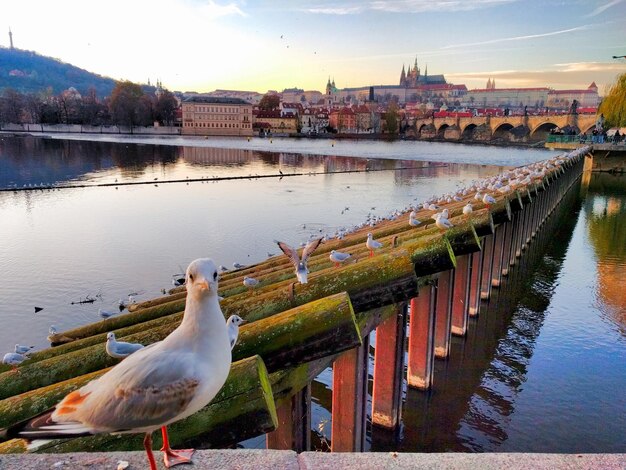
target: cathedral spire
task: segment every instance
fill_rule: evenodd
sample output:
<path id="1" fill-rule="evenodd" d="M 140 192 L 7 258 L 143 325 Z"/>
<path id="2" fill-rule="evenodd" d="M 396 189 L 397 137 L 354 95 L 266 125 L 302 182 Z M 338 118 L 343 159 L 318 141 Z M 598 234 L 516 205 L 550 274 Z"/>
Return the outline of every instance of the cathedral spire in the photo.
<path id="1" fill-rule="evenodd" d="M 491 89 L 491 78 L 489 78 L 486 85 L 486 89 Z"/>
<path id="2" fill-rule="evenodd" d="M 400 85 L 404 85 L 406 80 L 406 76 L 404 64 L 403 65 L 402 70 L 400 78 Z"/>

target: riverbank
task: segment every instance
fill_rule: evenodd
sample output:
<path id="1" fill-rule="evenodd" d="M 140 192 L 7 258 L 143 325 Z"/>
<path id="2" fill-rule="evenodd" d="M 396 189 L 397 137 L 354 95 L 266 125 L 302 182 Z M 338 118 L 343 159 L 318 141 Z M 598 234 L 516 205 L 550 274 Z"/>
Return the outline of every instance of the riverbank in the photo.
<path id="1" fill-rule="evenodd" d="M 336 453 L 306 452 L 299 454 L 292 451 L 236 449 L 238 450 L 197 450 L 193 457 L 193 469 L 231 469 L 246 470 L 269 469 L 294 470 L 388 469 L 414 469 L 418 468 L 472 470 L 478 468 L 483 470 L 513 468 L 520 470 L 525 469 L 541 470 L 576 469 L 587 469 L 620 470 L 626 467 L 626 454 L 538 454 L 516 453 L 483 453 L 479 454 L 461 453 Z M 0 456 L 0 467 L 4 470 L 34 470 L 43 469 L 118 468 L 119 462 L 128 462 L 128 470 L 146 468 L 146 455 L 143 451 L 131 452 L 10 455 Z M 158 457 L 158 468 L 164 468 Z"/>

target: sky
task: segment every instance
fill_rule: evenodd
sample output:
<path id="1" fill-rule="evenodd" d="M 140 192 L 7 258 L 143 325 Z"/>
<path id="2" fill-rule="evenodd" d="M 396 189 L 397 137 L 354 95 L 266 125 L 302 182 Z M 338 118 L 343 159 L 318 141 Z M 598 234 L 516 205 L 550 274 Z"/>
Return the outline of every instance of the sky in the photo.
<path id="1" fill-rule="evenodd" d="M 0 18 L 0 46 L 8 47 L 10 27 L 15 47 L 37 52 L 111 78 L 144 83 L 158 79 L 170 90 L 206 92 L 221 88 L 263 92 L 295 87 L 323 92 L 329 76 L 339 88 L 398 83 L 402 66 L 414 65 L 416 57 L 422 73 L 443 74 L 450 83 L 465 84 L 469 88 L 484 88 L 488 78 L 495 79 L 497 88 L 518 87 L 585 88 L 594 80 L 602 93 L 626 68 L 626 59 L 611 58 L 626 54 L 626 0 L 346 0 L 304 2 L 296 0 L 255 1 L 247 0 L 116 0 L 86 2 L 81 0 L 3 0 Z"/>

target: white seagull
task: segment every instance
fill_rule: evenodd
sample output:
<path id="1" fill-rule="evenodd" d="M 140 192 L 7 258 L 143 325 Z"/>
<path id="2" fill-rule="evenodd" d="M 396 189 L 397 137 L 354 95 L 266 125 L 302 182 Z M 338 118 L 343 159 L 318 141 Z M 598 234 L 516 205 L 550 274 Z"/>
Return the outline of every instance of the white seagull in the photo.
<path id="1" fill-rule="evenodd" d="M 491 204 L 495 204 L 496 202 L 495 198 L 488 194 L 485 194 L 482 199 L 482 201 L 488 208 Z"/>
<path id="2" fill-rule="evenodd" d="M 99 309 L 98 312 L 99 316 L 105 320 L 114 315 L 116 312 L 109 311 L 101 309 Z"/>
<path id="3" fill-rule="evenodd" d="M 29 346 L 16 344 L 14 350 L 15 353 L 20 354 L 27 354 L 35 347 L 33 346 Z"/>
<path id="4" fill-rule="evenodd" d="M 301 284 L 306 284 L 308 281 L 308 260 L 312 254 L 319 246 L 324 238 L 318 238 L 307 243 L 302 252 L 302 257 L 300 258 L 296 249 L 291 247 L 284 242 L 276 241 L 279 247 L 292 263 L 295 269 L 295 273 L 298 280 Z"/>
<path id="5" fill-rule="evenodd" d="M 372 233 L 368 233 L 367 236 L 366 247 L 369 249 L 371 258 L 374 254 L 374 250 L 382 247 L 383 245 L 382 243 L 378 241 L 373 239 L 373 237 Z"/>
<path id="6" fill-rule="evenodd" d="M 415 211 L 411 211 L 409 215 L 409 225 L 415 227 L 421 224 L 421 221 L 418 220 L 416 216 L 416 212 Z"/>
<path id="7" fill-rule="evenodd" d="M 120 359 L 124 358 L 137 351 L 145 347 L 141 344 L 137 343 L 119 342 L 116 339 L 114 332 L 107 333 L 106 351 L 109 356 Z"/>
<path id="8" fill-rule="evenodd" d="M 245 276 L 243 280 L 243 285 L 251 289 L 255 287 L 261 282 L 256 279 L 251 277 Z"/>
<path id="9" fill-rule="evenodd" d="M 6 353 L 3 358 L 2 363 L 8 365 L 12 366 L 13 370 L 17 370 L 17 365 L 18 365 L 23 362 L 26 358 L 27 357 L 23 355 L 18 353 L 13 352 L 11 353 Z"/>
<path id="10" fill-rule="evenodd" d="M 226 321 L 231 350 L 233 349 L 236 343 L 238 338 L 239 326 L 247 321 L 243 319 L 237 315 L 231 315 Z"/>
<path id="11" fill-rule="evenodd" d="M 439 214 L 437 218 L 436 219 L 435 225 L 440 229 L 445 231 L 446 230 L 454 226 L 448 219 Z"/>
<path id="12" fill-rule="evenodd" d="M 472 213 L 473 209 L 473 207 L 471 203 L 469 201 L 463 208 L 463 213 L 464 215 L 468 215 Z"/>
<path id="13" fill-rule="evenodd" d="M 329 257 L 331 261 L 335 263 L 335 267 L 339 267 L 341 263 L 345 261 L 352 256 L 350 253 L 345 253 L 334 250 L 333 249 L 330 253 Z"/>
<path id="14" fill-rule="evenodd" d="M 190 416 L 208 404 L 222 387 L 229 373 L 231 362 L 230 347 L 226 323 L 217 299 L 218 275 L 216 264 L 208 258 L 192 261 L 187 270 L 187 294 L 185 311 L 181 324 L 166 338 L 134 353 L 99 378 L 70 393 L 55 407 L 32 418 L 0 431 L 0 438 L 51 439 L 76 437 L 102 433 L 145 433 L 144 443 L 151 470 L 157 469 L 152 450 L 152 432 L 162 427 L 164 460 L 167 467 L 178 463 L 191 462 L 191 451 L 174 451 L 170 448 L 165 426 Z"/>

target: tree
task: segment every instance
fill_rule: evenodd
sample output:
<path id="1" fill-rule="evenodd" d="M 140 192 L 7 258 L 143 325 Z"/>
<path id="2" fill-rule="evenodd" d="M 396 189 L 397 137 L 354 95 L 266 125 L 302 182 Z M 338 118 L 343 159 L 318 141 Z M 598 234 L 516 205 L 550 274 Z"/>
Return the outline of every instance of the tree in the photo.
<path id="1" fill-rule="evenodd" d="M 113 122 L 117 124 L 127 125 L 131 127 L 137 125 L 144 124 L 146 116 L 145 103 L 142 99 L 144 94 L 140 86 L 129 81 L 125 81 L 117 83 L 111 95 L 110 102 L 110 110 Z"/>
<path id="2" fill-rule="evenodd" d="M 614 84 L 610 88 L 607 94 L 600 105 L 598 112 L 604 115 L 605 119 L 606 125 L 610 127 L 621 127 L 626 126 L 626 73 L 624 73 L 619 76 Z"/>
<path id="3" fill-rule="evenodd" d="M 155 110 L 155 117 L 161 124 L 170 126 L 173 125 L 174 120 L 175 112 L 178 106 L 177 100 L 171 92 L 164 90 L 159 96 L 156 103 Z"/>
<path id="4" fill-rule="evenodd" d="M 385 116 L 385 127 L 387 132 L 391 134 L 396 134 L 398 131 L 398 108 L 396 103 L 392 101 L 388 107 Z"/>
<path id="5" fill-rule="evenodd" d="M 259 103 L 259 109 L 266 111 L 270 111 L 278 109 L 280 105 L 280 98 L 277 94 L 271 93 L 266 93 L 261 99 Z"/>
<path id="6" fill-rule="evenodd" d="M 11 88 L 6 88 L 0 100 L 0 122 L 15 123 L 22 123 L 22 115 L 24 108 L 24 96 L 17 91 Z"/>

